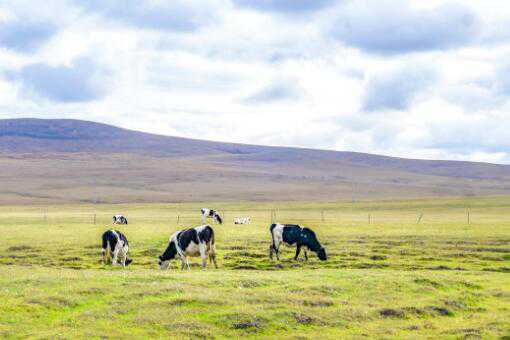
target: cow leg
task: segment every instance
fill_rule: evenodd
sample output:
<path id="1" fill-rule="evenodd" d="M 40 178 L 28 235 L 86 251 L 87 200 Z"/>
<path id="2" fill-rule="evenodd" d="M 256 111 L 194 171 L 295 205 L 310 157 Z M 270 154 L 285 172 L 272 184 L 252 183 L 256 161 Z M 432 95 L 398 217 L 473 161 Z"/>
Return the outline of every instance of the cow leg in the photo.
<path id="1" fill-rule="evenodd" d="M 207 260 L 206 247 L 205 243 L 201 242 L 199 244 L 199 248 L 200 254 L 202 261 L 202 268 L 204 269 L 206 268 Z"/>
<path id="2" fill-rule="evenodd" d="M 210 263 L 214 263 L 214 265 L 216 269 L 218 268 L 216 260 L 215 246 L 214 244 L 210 244 L 208 251 L 209 259 L 210 259 Z"/>
<path id="3" fill-rule="evenodd" d="M 308 260 L 307 250 L 305 249 L 304 251 L 305 261 L 309 261 Z"/>
<path id="4" fill-rule="evenodd" d="M 103 248 L 102 251 L 102 263 L 105 264 L 106 264 L 106 256 L 107 250 Z"/>
<path id="5" fill-rule="evenodd" d="M 274 249 L 276 256 L 276 257 L 278 261 L 280 260 L 279 255 L 279 246 L 275 246 Z"/>
<path id="6" fill-rule="evenodd" d="M 297 261 L 301 250 L 301 245 L 297 245 L 296 249 L 296 253 L 294 259 L 295 260 Z"/>
<path id="7" fill-rule="evenodd" d="M 126 266 L 127 254 L 127 250 L 126 252 L 123 248 L 122 253 L 123 257 L 122 258 L 122 266 L 124 267 Z"/>
<path id="8" fill-rule="evenodd" d="M 272 243 L 270 247 L 270 258 L 272 261 L 273 257 L 272 258 L 273 252 L 277 255 L 276 256 L 277 260 L 280 260 L 279 255 L 279 248 L 281 244 L 281 242 L 277 239 L 276 241 L 273 237 L 272 242 Z"/>
<path id="9" fill-rule="evenodd" d="M 217 254 L 214 253 L 210 254 L 210 257 L 212 260 L 216 269 L 218 268 L 218 266 L 216 260 L 216 255 Z"/>
<path id="10" fill-rule="evenodd" d="M 185 255 L 181 255 L 181 262 L 182 260 L 181 270 L 184 270 L 184 266 L 186 265 L 189 271 L 190 269 L 190 267 L 187 256 Z"/>
<path id="11" fill-rule="evenodd" d="M 117 265 L 117 262 L 120 249 L 117 247 L 116 247 L 113 254 L 112 265 Z"/>

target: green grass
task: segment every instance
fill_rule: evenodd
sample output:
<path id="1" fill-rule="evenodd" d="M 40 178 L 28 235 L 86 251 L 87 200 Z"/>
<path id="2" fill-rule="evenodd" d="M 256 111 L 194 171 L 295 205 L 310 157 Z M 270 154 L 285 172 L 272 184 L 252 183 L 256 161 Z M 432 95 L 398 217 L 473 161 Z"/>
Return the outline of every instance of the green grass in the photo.
<path id="1" fill-rule="evenodd" d="M 224 338 L 233 337 L 322 338 L 355 337 L 394 338 L 440 337 L 445 338 L 495 338 L 510 335 L 510 197 L 469 198 L 325 203 L 221 203 L 193 204 L 10 206 L 0 208 L 0 337 L 33 338 L 174 337 Z M 168 271 L 157 270 L 156 257 L 163 252 L 169 237 L 175 230 L 200 224 L 199 210 L 202 206 L 219 207 L 226 216 L 227 224 L 215 227 L 220 268 L 201 271 L 196 257 L 191 272 L 179 272 L 176 260 Z M 299 223 L 312 227 L 328 251 L 329 261 L 321 262 L 313 255 L 308 263 L 292 261 L 293 249 L 283 249 L 282 262 L 270 261 L 268 255 L 271 209 L 275 210 L 278 221 Z M 129 226 L 115 226 L 128 236 L 133 264 L 125 269 L 100 265 L 100 236 L 110 225 L 111 215 L 124 212 L 130 220 Z M 235 226 L 231 223 L 234 216 L 252 216 L 252 225 Z"/>

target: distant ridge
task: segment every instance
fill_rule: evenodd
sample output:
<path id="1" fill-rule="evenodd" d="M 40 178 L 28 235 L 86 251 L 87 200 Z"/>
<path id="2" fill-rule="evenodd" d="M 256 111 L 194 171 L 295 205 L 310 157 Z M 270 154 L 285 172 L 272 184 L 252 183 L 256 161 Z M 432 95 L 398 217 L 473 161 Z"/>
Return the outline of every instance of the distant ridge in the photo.
<path id="1" fill-rule="evenodd" d="M 510 194 L 510 166 L 485 163 L 407 159 L 361 153 L 225 143 L 158 135 L 124 129 L 104 124 L 79 120 L 22 118 L 0 120 L 0 165 L 13 172 L 11 178 L 0 177 L 0 201 L 87 201 L 91 199 L 91 187 L 96 188 L 96 198 L 106 202 L 255 199 L 253 200 L 307 200 L 400 197 L 414 197 L 444 195 Z M 22 180 L 23 185 L 12 185 Z"/>

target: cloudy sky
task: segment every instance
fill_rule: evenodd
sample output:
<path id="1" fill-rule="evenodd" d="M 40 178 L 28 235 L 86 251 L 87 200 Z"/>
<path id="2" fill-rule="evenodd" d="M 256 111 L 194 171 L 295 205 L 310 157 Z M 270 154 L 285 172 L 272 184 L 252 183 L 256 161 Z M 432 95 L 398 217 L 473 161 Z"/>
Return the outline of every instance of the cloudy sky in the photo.
<path id="1" fill-rule="evenodd" d="M 34 117 L 87 119 L 155 133 L 222 141 L 346 150 L 416 158 L 454 159 L 510 163 L 510 2 L 502 0 L 465 0 L 456 2 L 444 0 L 370 0 L 362 1 L 336 0 L 88 0 L 50 0 L 46 1 L 0 0 L 0 118 Z"/>

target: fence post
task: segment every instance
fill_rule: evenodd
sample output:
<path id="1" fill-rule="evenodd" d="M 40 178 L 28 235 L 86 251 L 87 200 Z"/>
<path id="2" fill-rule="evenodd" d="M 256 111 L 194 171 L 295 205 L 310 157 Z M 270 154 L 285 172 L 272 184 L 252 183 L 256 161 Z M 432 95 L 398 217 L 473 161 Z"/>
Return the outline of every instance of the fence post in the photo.
<path id="1" fill-rule="evenodd" d="M 418 216 L 417 224 L 419 224 L 423 216 L 423 213 L 420 213 L 419 218 Z"/>
<path id="2" fill-rule="evenodd" d="M 178 213 L 177 215 L 177 225 L 179 225 L 180 220 L 180 216 Z"/>
<path id="3" fill-rule="evenodd" d="M 277 216 L 276 215 L 276 211 L 275 209 L 271 209 L 271 221 L 272 225 L 274 223 L 276 223 Z"/>

